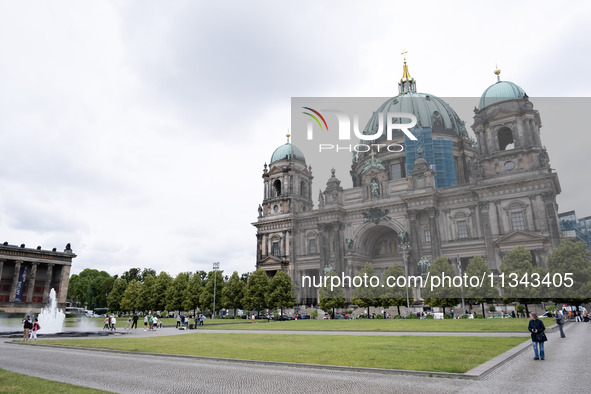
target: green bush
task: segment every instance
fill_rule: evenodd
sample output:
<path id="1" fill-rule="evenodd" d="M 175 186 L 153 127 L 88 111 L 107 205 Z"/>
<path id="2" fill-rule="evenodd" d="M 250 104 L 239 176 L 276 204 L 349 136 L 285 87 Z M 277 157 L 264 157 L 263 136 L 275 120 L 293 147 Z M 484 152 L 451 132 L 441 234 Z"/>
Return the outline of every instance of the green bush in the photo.
<path id="1" fill-rule="evenodd" d="M 452 318 L 451 314 L 447 313 L 444 315 L 444 319 L 452 319 Z"/>
<path id="2" fill-rule="evenodd" d="M 489 309 L 490 312 L 496 312 L 496 307 L 494 305 L 490 305 L 488 309 Z"/>
<path id="3" fill-rule="evenodd" d="M 464 314 L 459 318 L 464 319 L 468 319 L 469 317 L 469 315 Z"/>
<path id="4" fill-rule="evenodd" d="M 379 314 L 374 317 L 377 319 L 384 319 L 384 316 L 381 314 Z"/>
<path id="5" fill-rule="evenodd" d="M 474 319 L 482 319 L 484 318 L 483 315 L 479 314 L 474 314 Z"/>
<path id="6" fill-rule="evenodd" d="M 234 319 L 236 318 L 232 315 L 227 315 L 226 314 L 225 319 Z"/>
<path id="7" fill-rule="evenodd" d="M 430 314 L 427 314 L 425 317 L 425 319 L 434 319 L 434 315 Z"/>
<path id="8" fill-rule="evenodd" d="M 417 318 L 416 314 L 412 313 L 411 313 L 405 318 L 410 319 L 417 319 Z"/>
<path id="9" fill-rule="evenodd" d="M 392 318 L 395 319 L 402 319 L 402 316 L 398 315 L 396 315 Z"/>
<path id="10" fill-rule="evenodd" d="M 310 313 L 311 318 L 313 319 L 317 319 L 318 317 L 318 311 L 316 310 L 312 310 Z"/>
<path id="11" fill-rule="evenodd" d="M 365 319 L 366 317 L 366 316 L 362 314 L 357 317 L 359 319 Z"/>

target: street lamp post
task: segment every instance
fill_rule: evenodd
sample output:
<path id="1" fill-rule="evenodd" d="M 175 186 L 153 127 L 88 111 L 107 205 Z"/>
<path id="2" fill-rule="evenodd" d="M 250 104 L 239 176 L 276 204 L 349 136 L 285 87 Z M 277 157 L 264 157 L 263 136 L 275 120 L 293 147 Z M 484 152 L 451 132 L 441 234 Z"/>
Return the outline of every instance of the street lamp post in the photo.
<path id="1" fill-rule="evenodd" d="M 219 268 L 219 262 L 215 262 L 213 263 L 214 277 L 214 290 L 213 309 L 213 318 L 215 318 L 215 305 L 216 293 L 217 271 Z"/>
<path id="2" fill-rule="evenodd" d="M 400 232 L 398 235 L 401 241 L 401 248 L 403 255 L 403 262 L 404 266 L 407 285 L 406 287 L 407 309 L 407 314 L 410 308 L 409 301 L 408 276 L 408 257 L 407 255 L 410 248 L 410 244 L 408 241 L 408 232 Z"/>

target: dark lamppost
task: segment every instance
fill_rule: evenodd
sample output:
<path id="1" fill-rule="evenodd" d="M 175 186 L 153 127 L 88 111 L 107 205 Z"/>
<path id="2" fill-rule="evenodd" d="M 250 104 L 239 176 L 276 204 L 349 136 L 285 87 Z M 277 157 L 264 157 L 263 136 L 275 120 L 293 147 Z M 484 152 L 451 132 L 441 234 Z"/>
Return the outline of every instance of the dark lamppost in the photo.
<path id="1" fill-rule="evenodd" d="M 406 286 L 407 310 L 407 314 L 410 308 L 409 302 L 408 277 L 408 253 L 410 249 L 410 244 L 408 238 L 408 234 L 406 231 L 402 231 L 398 233 L 400 240 L 400 247 L 403 257 L 403 262 L 405 271 L 406 281 Z"/>

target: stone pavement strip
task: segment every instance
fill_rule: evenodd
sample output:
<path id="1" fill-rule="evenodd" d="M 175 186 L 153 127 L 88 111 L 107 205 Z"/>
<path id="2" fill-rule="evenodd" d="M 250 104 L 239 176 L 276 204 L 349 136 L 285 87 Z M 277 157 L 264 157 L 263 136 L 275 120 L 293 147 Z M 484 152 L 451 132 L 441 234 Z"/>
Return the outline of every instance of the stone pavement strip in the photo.
<path id="1" fill-rule="evenodd" d="M 174 393 L 187 391 L 209 393 L 255 392 L 259 393 L 356 392 L 369 390 L 397 393 L 415 392 L 420 393 L 450 393 L 454 392 L 475 393 L 534 393 L 569 390 L 588 392 L 586 376 L 591 357 L 588 351 L 591 340 L 591 324 L 571 323 L 566 328 L 567 339 L 560 339 L 557 333 L 549 333 L 545 361 L 534 361 L 530 342 L 511 350 L 496 360 L 492 360 L 468 372 L 465 376 L 473 379 L 440 378 L 399 373 L 381 373 L 351 370 L 340 368 L 333 369 L 300 367 L 281 363 L 231 362 L 161 355 L 137 354 L 50 347 L 16 346 L 10 343 L 0 343 L 0 368 L 44 378 L 122 393 Z M 143 332 L 137 336 L 151 335 Z M 164 331 L 155 335 L 167 335 Z"/>

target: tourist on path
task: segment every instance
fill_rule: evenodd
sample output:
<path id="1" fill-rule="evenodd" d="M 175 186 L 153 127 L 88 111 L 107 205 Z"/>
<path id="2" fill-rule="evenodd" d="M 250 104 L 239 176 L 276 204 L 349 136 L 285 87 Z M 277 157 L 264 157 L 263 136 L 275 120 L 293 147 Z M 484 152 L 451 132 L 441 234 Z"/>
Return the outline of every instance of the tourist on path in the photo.
<path id="1" fill-rule="evenodd" d="M 124 329 L 131 329 L 131 322 L 132 318 L 130 315 L 127 320 L 127 324 Z"/>
<path id="2" fill-rule="evenodd" d="M 137 326 L 138 316 L 136 312 L 133 317 L 133 322 L 131 326 L 131 328 L 133 328 L 137 329 Z"/>
<path id="3" fill-rule="evenodd" d="M 565 338 L 565 335 L 563 330 L 563 326 L 565 322 L 564 317 L 564 316 L 561 311 L 557 309 L 555 312 L 555 319 L 559 329 L 560 335 L 561 338 Z"/>
<path id="4" fill-rule="evenodd" d="M 176 320 L 176 322 L 177 320 L 176 325 L 177 330 L 181 325 L 181 320 L 180 315 L 177 315 Z"/>
<path id="5" fill-rule="evenodd" d="M 106 329 L 110 329 L 110 317 L 106 317 L 104 321 L 104 325 L 103 330 Z"/>
<path id="6" fill-rule="evenodd" d="M 534 351 L 534 360 L 545 360 L 544 343 L 547 339 L 544 332 L 545 331 L 545 327 L 542 321 L 538 317 L 535 313 L 530 313 L 531 320 L 529 322 L 528 329 L 531 334 L 532 343 Z"/>
<path id="7" fill-rule="evenodd" d="M 115 323 L 116 325 L 116 320 L 115 316 L 112 316 L 111 319 L 111 330 L 116 330 Z"/>
<path id="8" fill-rule="evenodd" d="M 148 325 L 148 316 L 146 313 L 144 316 L 144 331 L 147 331 Z"/>
<path id="9" fill-rule="evenodd" d="M 205 316 L 203 315 L 201 315 L 200 320 L 200 325 L 203 326 L 204 324 Z"/>
<path id="10" fill-rule="evenodd" d="M 23 337 L 24 341 L 30 340 L 29 339 L 29 334 L 30 330 L 32 327 L 32 323 L 29 315 L 28 314 L 22 322 L 23 324 Z"/>
<path id="11" fill-rule="evenodd" d="M 38 322 L 38 318 L 35 318 L 35 319 L 32 325 L 31 332 L 31 339 L 36 340 L 37 340 L 37 331 L 41 328 Z"/>

